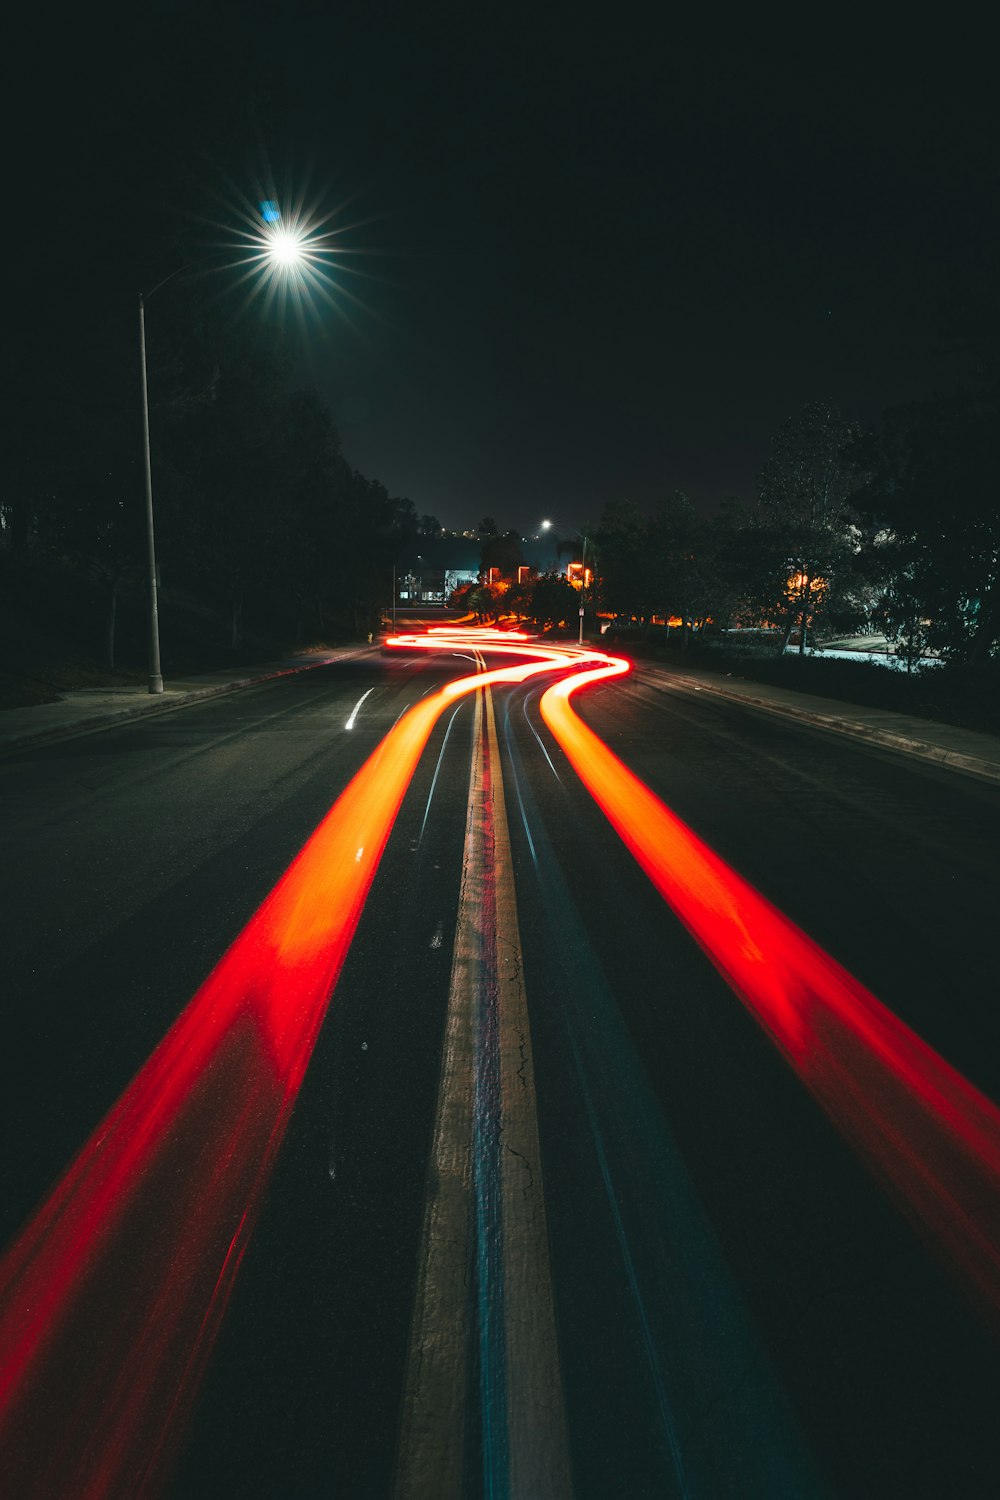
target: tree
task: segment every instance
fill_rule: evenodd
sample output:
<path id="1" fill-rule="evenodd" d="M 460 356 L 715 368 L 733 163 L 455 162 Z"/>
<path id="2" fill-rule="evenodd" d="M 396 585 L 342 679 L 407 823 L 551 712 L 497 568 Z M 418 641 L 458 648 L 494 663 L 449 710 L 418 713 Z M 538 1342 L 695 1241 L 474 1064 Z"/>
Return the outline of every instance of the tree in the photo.
<path id="1" fill-rule="evenodd" d="M 592 538 L 600 602 L 608 609 L 620 614 L 637 615 L 644 620 L 651 611 L 654 592 L 655 566 L 650 554 L 648 521 L 631 501 L 610 501 L 602 513 L 599 524 Z"/>
<path id="2" fill-rule="evenodd" d="M 856 456 L 860 427 L 844 420 L 836 409 L 824 402 L 812 402 L 781 426 L 773 441 L 771 453 L 758 479 L 756 525 L 751 554 L 756 567 L 746 578 L 754 603 L 771 616 L 784 616 L 785 624 L 778 651 L 783 653 L 796 620 L 801 621 L 800 652 L 804 652 L 808 631 L 821 610 L 829 607 L 850 572 L 858 544 L 852 500 L 862 481 Z"/>
<path id="3" fill-rule="evenodd" d="M 268 585 L 272 591 L 275 587 L 295 600 L 295 639 L 301 641 L 307 621 L 314 625 L 319 638 L 325 638 L 327 618 L 338 595 L 343 600 L 343 579 L 346 572 L 343 542 L 350 492 L 350 472 L 340 452 L 340 439 L 327 410 L 314 391 L 292 392 L 285 404 L 283 439 L 286 465 L 283 474 L 284 519 L 278 534 Z"/>
<path id="4" fill-rule="evenodd" d="M 577 618 L 580 604 L 580 594 L 561 574 L 547 573 L 536 580 L 531 589 L 529 606 L 531 617 L 541 628 L 564 627 Z"/>
<path id="5" fill-rule="evenodd" d="M 751 525 L 750 513 L 739 497 L 729 496 L 723 500 L 716 515 L 702 529 L 700 566 L 707 579 L 705 590 L 705 612 L 719 629 L 725 629 L 740 614 L 744 596 L 741 581 L 743 574 L 746 541 Z"/>
<path id="6" fill-rule="evenodd" d="M 470 595 L 480 586 L 474 582 L 460 585 L 453 590 L 447 601 L 449 608 L 466 612 L 471 612 Z"/>
<path id="7" fill-rule="evenodd" d="M 128 462 L 126 455 L 111 453 L 83 468 L 61 487 L 46 517 L 44 539 L 57 554 L 80 564 L 100 582 L 105 601 L 102 654 L 105 666 L 112 671 L 116 664 L 116 632 L 119 592 L 124 577 L 141 572 L 145 540 L 142 514 L 133 499 L 138 488 L 138 464 Z"/>
<path id="8" fill-rule="evenodd" d="M 888 617 L 900 616 L 909 632 L 925 628 L 927 640 L 952 658 L 980 668 L 1000 646 L 1000 517 L 997 476 L 1000 460 L 1000 381 L 989 372 L 973 387 L 957 394 L 892 408 L 885 413 L 880 431 L 869 436 L 864 452 L 872 473 L 858 501 L 874 524 L 887 534 L 883 546 Z"/>
<path id="9" fill-rule="evenodd" d="M 435 515 L 425 514 L 420 517 L 417 528 L 417 535 L 428 538 L 439 537 L 443 528 Z"/>
<path id="10" fill-rule="evenodd" d="M 519 532 L 509 529 L 503 536 L 494 533 L 486 536 L 481 551 L 481 567 L 488 577 L 488 569 L 498 568 L 502 578 L 511 579 L 517 577 L 518 568 L 525 564 Z"/>
<path id="11" fill-rule="evenodd" d="M 196 513 L 183 503 L 163 550 L 181 550 L 202 580 L 212 585 L 226 601 L 231 614 L 231 645 L 238 650 L 242 645 L 245 601 L 271 577 L 275 558 L 286 551 L 288 526 L 287 477 L 289 464 L 300 462 L 289 435 L 289 404 L 273 365 L 247 345 L 236 346 L 222 355 L 215 399 L 197 410 L 173 430 L 174 461 L 188 479 L 187 501 L 197 498 Z"/>
<path id="12" fill-rule="evenodd" d="M 538 578 L 537 573 L 532 569 L 524 581 L 520 581 L 520 571 L 517 580 L 512 581 L 506 589 L 504 596 L 505 611 L 521 620 L 532 619 L 532 598 L 533 590 Z"/>
<path id="13" fill-rule="evenodd" d="M 677 490 L 660 502 L 649 529 L 649 553 L 654 575 L 652 587 L 659 602 L 658 611 L 666 617 L 679 616 L 682 622 L 682 647 L 687 647 L 690 631 L 695 622 L 704 623 L 711 591 L 711 578 L 707 548 L 707 526 L 696 513 L 692 503 L 683 491 Z"/>
<path id="14" fill-rule="evenodd" d="M 467 606 L 475 615 L 480 622 L 493 621 L 497 620 L 501 611 L 503 595 L 500 590 L 486 583 L 480 583 L 470 587 L 466 600 Z"/>

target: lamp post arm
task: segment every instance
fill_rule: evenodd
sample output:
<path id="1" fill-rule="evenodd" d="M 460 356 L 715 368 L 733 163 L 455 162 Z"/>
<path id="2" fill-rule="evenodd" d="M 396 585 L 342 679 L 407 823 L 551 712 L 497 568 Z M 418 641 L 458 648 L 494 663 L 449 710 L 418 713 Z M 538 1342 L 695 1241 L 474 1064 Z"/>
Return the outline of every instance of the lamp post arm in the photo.
<path id="1" fill-rule="evenodd" d="M 140 301 L 144 300 L 148 303 L 152 296 L 176 277 L 199 266 L 204 266 L 205 260 L 211 258 L 203 256 L 191 261 L 186 262 L 176 268 L 163 278 L 148 292 L 144 294 L 140 293 Z M 206 271 L 211 271 L 220 268 L 207 265 Z"/>

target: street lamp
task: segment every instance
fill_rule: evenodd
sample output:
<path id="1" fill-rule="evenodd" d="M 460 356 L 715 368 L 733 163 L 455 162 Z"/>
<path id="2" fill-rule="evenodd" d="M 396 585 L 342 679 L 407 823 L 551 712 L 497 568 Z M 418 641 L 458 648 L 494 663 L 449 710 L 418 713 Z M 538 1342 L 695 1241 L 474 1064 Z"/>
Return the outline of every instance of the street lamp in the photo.
<path id="1" fill-rule="evenodd" d="M 163 693 L 163 682 L 160 667 L 157 592 L 152 492 L 144 318 L 144 297 L 139 293 L 139 328 L 145 495 L 147 556 L 149 580 L 149 672 L 148 693 L 153 694 Z"/>
<path id="2" fill-rule="evenodd" d="M 189 264 L 172 271 L 147 294 L 139 293 L 140 387 L 141 393 L 144 466 L 147 558 L 149 578 L 149 671 L 148 692 L 155 695 L 163 692 L 160 658 L 150 443 L 144 313 L 146 301 L 183 271 L 190 269 Z M 257 259 L 273 278 L 290 277 L 307 257 L 308 242 L 297 228 L 286 229 L 265 213 L 266 227 L 259 237 Z"/>
<path id="3" fill-rule="evenodd" d="M 551 530 L 553 526 L 553 521 L 546 519 L 541 521 L 541 529 L 543 533 Z M 558 569 L 558 556 L 559 540 L 558 535 L 554 533 L 556 546 L 554 556 L 554 563 Z"/>
<path id="4" fill-rule="evenodd" d="M 584 612 L 584 600 L 586 588 L 586 564 L 587 538 L 586 534 L 576 528 L 570 528 L 573 534 L 582 541 L 582 556 L 581 601 L 579 609 L 579 645 L 583 646 Z M 541 530 L 546 531 L 552 528 L 553 524 L 551 520 L 546 519 L 541 522 Z M 558 535 L 556 541 L 556 559 L 558 562 Z"/>

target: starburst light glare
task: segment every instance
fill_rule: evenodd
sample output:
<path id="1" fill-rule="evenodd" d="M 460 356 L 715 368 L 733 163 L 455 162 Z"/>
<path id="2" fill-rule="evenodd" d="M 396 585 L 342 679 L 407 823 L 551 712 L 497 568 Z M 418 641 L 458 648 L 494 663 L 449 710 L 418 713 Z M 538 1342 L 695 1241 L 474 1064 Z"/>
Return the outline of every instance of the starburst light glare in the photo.
<path id="1" fill-rule="evenodd" d="M 303 304 L 306 311 L 316 313 L 321 302 L 334 306 L 332 268 L 337 254 L 336 233 L 329 228 L 329 214 L 321 216 L 302 203 L 284 211 L 275 199 L 267 199 L 254 206 L 247 206 L 242 214 L 246 227 L 237 231 L 238 264 L 244 272 L 236 284 L 246 283 L 250 300 L 262 295 L 267 304 L 285 305 L 288 294 L 294 292 L 293 305 Z"/>
<path id="2" fill-rule="evenodd" d="M 298 265 L 303 255 L 304 236 L 300 233 L 277 224 L 270 227 L 263 236 L 268 245 L 267 254 L 271 263 L 282 269 L 293 268 Z"/>

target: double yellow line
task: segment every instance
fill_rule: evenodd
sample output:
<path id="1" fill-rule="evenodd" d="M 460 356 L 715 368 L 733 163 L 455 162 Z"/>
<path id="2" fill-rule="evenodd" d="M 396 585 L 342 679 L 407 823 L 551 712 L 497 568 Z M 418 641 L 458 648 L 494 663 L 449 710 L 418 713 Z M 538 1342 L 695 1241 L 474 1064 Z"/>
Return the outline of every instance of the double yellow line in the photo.
<path id="1" fill-rule="evenodd" d="M 461 1495 L 472 1433 L 469 1393 L 479 1389 L 482 1461 L 490 1493 L 561 1499 L 572 1494 L 550 1271 L 531 1044 L 510 846 L 493 701 L 488 686 L 476 694 L 474 739 L 461 888 L 402 1413 L 396 1484 L 397 1500 L 444 1500 Z"/>

